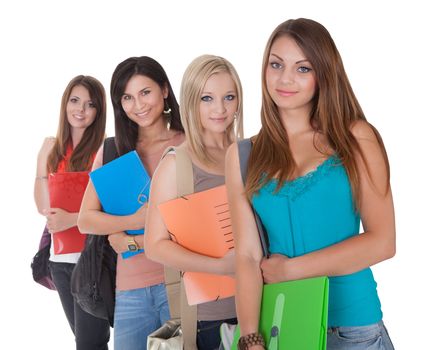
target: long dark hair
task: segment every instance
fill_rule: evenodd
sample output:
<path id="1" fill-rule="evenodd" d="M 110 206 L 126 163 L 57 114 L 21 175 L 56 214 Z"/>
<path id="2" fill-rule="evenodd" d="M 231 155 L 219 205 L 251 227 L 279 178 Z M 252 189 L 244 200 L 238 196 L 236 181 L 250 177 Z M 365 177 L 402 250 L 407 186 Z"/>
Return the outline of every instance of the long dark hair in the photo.
<path id="1" fill-rule="evenodd" d="M 120 155 L 124 154 L 135 149 L 138 137 L 138 125 L 128 118 L 121 104 L 121 99 L 125 91 L 126 86 L 131 77 L 135 75 L 142 75 L 151 79 L 159 85 L 161 89 L 168 88 L 167 104 L 171 110 L 171 119 L 170 128 L 174 130 L 183 131 L 179 110 L 179 106 L 166 73 L 161 65 L 155 60 L 146 56 L 140 57 L 131 57 L 118 64 L 112 76 L 110 92 L 114 111 L 115 125 L 115 138 L 118 151 Z"/>
<path id="2" fill-rule="evenodd" d="M 360 178 L 357 167 L 356 154 L 360 154 L 368 170 L 367 164 L 357 141 L 350 130 L 353 122 L 366 119 L 349 82 L 339 53 L 332 38 L 326 28 L 319 23 L 309 19 L 300 18 L 284 22 L 275 29 L 268 40 L 264 53 L 262 71 L 262 100 L 261 117 L 262 127 L 254 143 L 249 162 L 249 170 L 247 178 L 247 194 L 250 198 L 259 188 L 273 176 L 278 176 L 278 190 L 294 171 L 295 163 L 289 145 L 288 138 L 277 107 L 266 88 L 266 73 L 271 47 L 276 39 L 284 36 L 292 38 L 304 53 L 313 67 L 317 85 L 317 90 L 313 99 L 310 121 L 313 129 L 325 135 L 328 141 L 343 164 L 347 172 L 351 184 L 355 207 L 359 208 L 360 192 Z M 387 191 L 389 187 L 389 169 L 387 155 L 381 137 L 375 128 L 371 126 L 377 138 L 384 156 L 388 172 Z"/>
<path id="3" fill-rule="evenodd" d="M 90 169 L 92 165 L 93 157 L 104 140 L 106 120 L 106 104 L 105 91 L 103 85 L 96 79 L 90 76 L 79 75 L 72 79 L 67 86 L 62 96 L 59 121 L 55 144 L 47 160 L 47 168 L 48 172 L 56 172 L 60 161 L 65 157 L 67 148 L 71 142 L 71 127 L 67 119 L 66 107 L 73 88 L 80 85 L 87 89 L 93 104 L 96 109 L 96 117 L 92 124 L 87 127 L 79 143 L 74 149 L 70 158 L 66 166 L 66 171 L 85 171 Z"/>

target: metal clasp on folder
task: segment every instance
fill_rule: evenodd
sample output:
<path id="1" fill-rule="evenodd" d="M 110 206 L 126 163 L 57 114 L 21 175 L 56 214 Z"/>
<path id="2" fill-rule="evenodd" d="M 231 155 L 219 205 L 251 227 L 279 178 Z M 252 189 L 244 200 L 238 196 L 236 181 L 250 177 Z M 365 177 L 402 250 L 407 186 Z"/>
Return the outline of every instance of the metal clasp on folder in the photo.
<path id="1" fill-rule="evenodd" d="M 279 334 L 281 326 L 284 307 L 285 301 L 285 295 L 281 292 L 276 298 L 274 310 L 273 319 L 271 327 L 271 336 L 268 347 L 266 348 L 269 350 L 278 350 L 279 348 L 278 344 Z"/>
<path id="2" fill-rule="evenodd" d="M 151 180 L 149 180 L 142 189 L 137 198 L 138 203 L 142 205 L 148 201 L 148 196 L 144 193 L 143 193 L 148 186 L 150 181 Z"/>

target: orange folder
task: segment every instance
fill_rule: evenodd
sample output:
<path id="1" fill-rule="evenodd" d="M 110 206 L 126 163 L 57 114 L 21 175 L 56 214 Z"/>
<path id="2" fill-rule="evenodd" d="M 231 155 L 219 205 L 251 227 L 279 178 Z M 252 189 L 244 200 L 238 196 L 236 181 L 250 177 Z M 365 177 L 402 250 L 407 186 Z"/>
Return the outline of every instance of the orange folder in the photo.
<path id="1" fill-rule="evenodd" d="M 223 257 L 229 250 L 234 248 L 232 229 L 227 197 L 226 187 L 224 185 L 204 191 L 185 196 L 160 204 L 159 209 L 172 239 L 185 248 L 200 254 L 217 258 Z M 235 296 L 235 279 L 229 276 L 195 272 L 185 272 L 183 276 L 187 298 L 189 305 L 193 305 L 224 298 Z"/>
<path id="2" fill-rule="evenodd" d="M 64 173 L 53 173 L 49 175 L 48 182 L 50 201 L 50 206 L 53 208 L 60 208 L 70 212 L 79 212 L 84 193 L 89 179 L 89 172 L 66 172 Z M 76 225 L 66 230 L 54 233 L 53 236 L 53 244 L 55 254 L 77 253 L 83 250 L 87 234 L 81 234 Z"/>

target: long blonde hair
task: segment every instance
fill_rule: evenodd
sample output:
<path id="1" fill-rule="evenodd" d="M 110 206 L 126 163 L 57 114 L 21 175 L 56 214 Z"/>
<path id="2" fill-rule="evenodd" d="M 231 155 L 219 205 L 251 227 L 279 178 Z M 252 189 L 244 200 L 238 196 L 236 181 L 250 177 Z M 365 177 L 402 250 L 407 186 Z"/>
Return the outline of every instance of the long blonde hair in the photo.
<path id="1" fill-rule="evenodd" d="M 180 92 L 180 107 L 181 119 L 185 132 L 187 141 L 190 146 L 192 151 L 197 158 L 205 163 L 213 163 L 213 160 L 207 151 L 202 136 L 202 128 L 200 118 L 199 107 L 202 92 L 207 81 L 213 74 L 224 72 L 229 73 L 235 83 L 238 102 L 237 117 L 226 130 L 227 141 L 230 143 L 234 142 L 237 138 L 243 138 L 243 107 L 242 86 L 238 75 L 232 64 L 227 60 L 221 57 L 212 55 L 202 55 L 193 60 L 187 68 L 183 76 Z"/>
<path id="2" fill-rule="evenodd" d="M 314 130 L 324 135 L 345 168 L 350 180 L 355 206 L 359 208 L 361 182 L 356 163 L 356 153 L 360 154 L 367 168 L 366 160 L 357 142 L 350 129 L 353 122 L 366 119 L 349 82 L 339 53 L 327 29 L 317 22 L 308 19 L 300 18 L 282 23 L 272 33 L 267 43 L 263 57 L 262 74 L 262 96 L 261 119 L 262 127 L 254 142 L 249 161 L 249 170 L 247 178 L 246 192 L 249 198 L 266 182 L 274 176 L 278 178 L 277 191 L 295 170 L 295 161 L 289 147 L 289 141 L 277 107 L 266 88 L 266 71 L 272 44 L 277 38 L 285 36 L 292 38 L 302 50 L 313 67 L 317 86 L 317 90 L 313 98 L 310 122 Z M 372 126 L 374 132 L 381 147 L 387 167 L 388 175 L 387 188 L 389 185 L 389 168 L 387 155 L 381 138 L 376 129 Z"/>

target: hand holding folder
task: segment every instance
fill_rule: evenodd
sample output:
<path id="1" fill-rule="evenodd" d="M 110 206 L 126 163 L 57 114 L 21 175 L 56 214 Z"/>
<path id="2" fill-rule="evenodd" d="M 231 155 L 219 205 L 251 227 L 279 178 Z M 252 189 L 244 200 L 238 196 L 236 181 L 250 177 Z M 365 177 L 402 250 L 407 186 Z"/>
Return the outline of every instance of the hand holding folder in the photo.
<path id="1" fill-rule="evenodd" d="M 131 151 L 116 159 L 91 172 L 90 177 L 96 191 L 104 212 L 114 215 L 130 215 L 136 212 L 148 199 L 151 180 L 144 167 L 136 151 Z M 122 257 L 125 259 L 145 251 L 141 249 L 136 252 L 131 252 L 127 251 L 122 253 Z M 143 229 L 139 230 L 127 230 L 126 234 L 139 235 L 144 233 Z"/>
<path id="2" fill-rule="evenodd" d="M 65 172 L 63 173 L 51 173 L 48 178 L 48 183 L 50 202 L 50 206 L 53 208 L 60 208 L 69 212 L 74 213 L 79 212 L 84 193 L 88 183 L 89 177 L 89 172 Z M 53 245 L 55 254 L 77 253 L 83 250 L 86 238 L 86 235 L 80 233 L 76 225 L 66 230 L 54 233 L 53 236 Z"/>
<path id="3" fill-rule="evenodd" d="M 234 246 L 231 222 L 225 186 L 220 186 L 204 191 L 185 196 L 160 204 L 159 209 L 172 239 L 185 248 L 200 254 L 216 258 L 221 258 Z M 196 272 L 185 272 L 183 276 L 188 302 L 193 305 L 228 297 L 235 295 L 235 279 L 228 276 Z"/>

